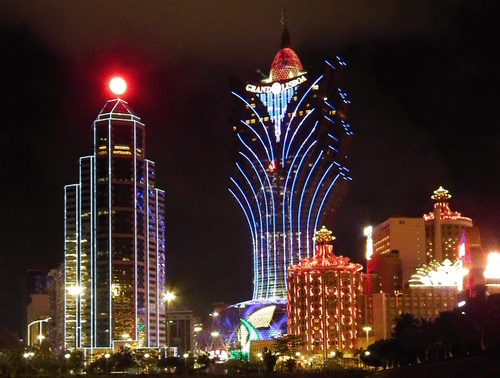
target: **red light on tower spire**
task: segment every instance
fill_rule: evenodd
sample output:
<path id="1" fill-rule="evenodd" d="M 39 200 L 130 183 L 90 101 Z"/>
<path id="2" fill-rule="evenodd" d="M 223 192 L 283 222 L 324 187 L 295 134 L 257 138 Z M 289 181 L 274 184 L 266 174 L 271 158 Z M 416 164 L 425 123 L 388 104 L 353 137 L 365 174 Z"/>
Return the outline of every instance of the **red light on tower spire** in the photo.
<path id="1" fill-rule="evenodd" d="M 121 95 L 126 91 L 127 87 L 127 85 L 125 81 L 122 77 L 113 77 L 109 82 L 109 89 L 116 95 Z"/>

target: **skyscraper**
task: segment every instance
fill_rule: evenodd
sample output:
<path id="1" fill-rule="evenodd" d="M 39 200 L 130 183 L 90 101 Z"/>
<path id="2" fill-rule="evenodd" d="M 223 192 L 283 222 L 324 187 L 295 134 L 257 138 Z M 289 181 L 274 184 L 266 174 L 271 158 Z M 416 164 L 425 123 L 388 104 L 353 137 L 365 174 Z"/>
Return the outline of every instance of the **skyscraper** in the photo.
<path id="1" fill-rule="evenodd" d="M 234 83 L 232 93 L 235 100 L 233 128 L 236 134 L 238 149 L 235 175 L 231 179 L 230 191 L 241 207 L 250 229 L 254 259 L 253 274 L 253 299 L 286 298 L 286 273 L 288 266 L 296 264 L 304 257 L 311 257 L 315 250 L 314 233 L 320 223 L 328 222 L 343 198 L 347 183 L 351 180 L 348 169 L 344 166 L 352 133 L 350 125 L 346 120 L 347 111 L 350 103 L 341 85 L 342 70 L 345 64 L 340 58 L 325 64 L 324 72 L 318 75 L 306 72 L 295 52 L 291 49 L 288 31 L 284 22 L 282 46 L 272 62 L 269 76 L 259 81 Z"/>
<path id="2" fill-rule="evenodd" d="M 164 292 L 165 278 L 165 253 L 164 192 L 155 187 L 155 163 L 145 158 L 145 126 L 123 99 L 117 98 L 108 101 L 93 124 L 94 142 L 94 151 L 92 155 L 80 158 L 79 183 L 65 186 L 65 263 L 65 349 L 76 348 L 111 348 L 116 340 L 132 340 L 142 347 L 160 346 L 160 341 L 165 340 L 165 330 L 159 319 L 163 309 L 160 293 Z"/>

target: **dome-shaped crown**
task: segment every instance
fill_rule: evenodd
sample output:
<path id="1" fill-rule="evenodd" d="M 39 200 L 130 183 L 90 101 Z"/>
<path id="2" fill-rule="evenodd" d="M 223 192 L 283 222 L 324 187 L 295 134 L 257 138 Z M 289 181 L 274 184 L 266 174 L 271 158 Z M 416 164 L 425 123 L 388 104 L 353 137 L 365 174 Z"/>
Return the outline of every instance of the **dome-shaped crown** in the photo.
<path id="1" fill-rule="evenodd" d="M 296 53 L 292 49 L 288 47 L 284 47 L 278 52 L 273 61 L 271 66 L 270 77 L 270 81 L 282 81 L 291 79 L 298 76 L 302 73 L 303 69 L 302 65 Z"/>

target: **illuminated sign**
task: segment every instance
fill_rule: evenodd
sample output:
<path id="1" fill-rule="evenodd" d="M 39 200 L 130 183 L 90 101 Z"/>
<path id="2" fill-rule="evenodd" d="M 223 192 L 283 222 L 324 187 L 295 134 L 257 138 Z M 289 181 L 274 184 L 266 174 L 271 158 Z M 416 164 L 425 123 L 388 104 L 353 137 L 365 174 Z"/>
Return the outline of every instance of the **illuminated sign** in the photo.
<path id="1" fill-rule="evenodd" d="M 247 84 L 246 91 L 254 93 L 271 93 L 278 94 L 283 91 L 287 89 L 292 88 L 306 81 L 308 79 L 304 76 L 300 76 L 290 81 L 281 84 L 277 82 L 274 83 L 270 86 L 256 86 L 251 84 Z"/>

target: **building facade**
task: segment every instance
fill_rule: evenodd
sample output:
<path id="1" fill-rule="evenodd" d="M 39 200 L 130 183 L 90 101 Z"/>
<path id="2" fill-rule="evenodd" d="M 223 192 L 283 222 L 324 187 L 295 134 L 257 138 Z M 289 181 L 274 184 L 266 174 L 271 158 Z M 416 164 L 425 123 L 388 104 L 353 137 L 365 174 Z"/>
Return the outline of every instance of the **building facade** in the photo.
<path id="1" fill-rule="evenodd" d="M 300 264 L 290 267 L 288 272 L 288 332 L 292 335 L 304 337 L 304 352 L 310 355 L 329 356 L 331 352 L 341 351 L 345 353 L 353 352 L 357 347 L 357 342 L 361 316 L 362 278 L 362 265 L 350 262 L 348 257 L 334 256 L 333 247 L 330 243 L 333 239 L 330 232 L 323 227 L 317 234 L 316 241 L 316 255 L 310 258 L 303 258 Z"/>
<path id="2" fill-rule="evenodd" d="M 296 54 L 290 47 L 289 35 L 285 25 L 283 33 L 282 46 L 273 60 L 269 76 L 263 79 L 249 82 L 233 82 L 232 91 L 235 102 L 233 124 L 233 129 L 236 134 L 236 173 L 231 179 L 230 191 L 240 206 L 247 220 L 251 235 L 254 260 L 253 275 L 254 290 L 252 299 L 287 298 L 286 276 L 288 266 L 298 263 L 301 258 L 313 256 L 315 250 L 314 233 L 320 223 L 328 221 L 345 195 L 345 190 L 350 180 L 349 171 L 345 166 L 352 132 L 346 117 L 350 102 L 341 84 L 342 71 L 345 63 L 339 58 L 332 62 L 326 62 L 324 72 L 318 75 L 306 72 Z"/>
<path id="3" fill-rule="evenodd" d="M 162 321 L 163 305 L 161 298 L 165 283 L 165 255 L 164 192 L 155 186 L 155 163 L 145 158 L 145 126 L 123 99 L 115 99 L 107 102 L 93 124 L 94 142 L 94 151 L 92 155 L 80 158 L 78 183 L 66 186 L 64 190 L 65 202 L 64 214 L 65 226 L 64 297 L 64 348 L 111 348 L 116 340 L 132 340 L 142 347 L 157 347 L 165 337 L 165 326 Z"/>
<path id="4" fill-rule="evenodd" d="M 465 230 L 474 226 L 470 218 L 464 217 L 458 212 L 451 211 L 449 205 L 449 200 L 451 196 L 448 191 L 440 186 L 431 197 L 435 202 L 433 212 L 424 215 L 424 219 L 426 223 L 426 248 L 428 256 L 427 262 L 434 260 L 441 262 L 447 259 L 451 261 L 458 259 L 458 254 L 457 247 Z"/>

